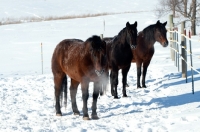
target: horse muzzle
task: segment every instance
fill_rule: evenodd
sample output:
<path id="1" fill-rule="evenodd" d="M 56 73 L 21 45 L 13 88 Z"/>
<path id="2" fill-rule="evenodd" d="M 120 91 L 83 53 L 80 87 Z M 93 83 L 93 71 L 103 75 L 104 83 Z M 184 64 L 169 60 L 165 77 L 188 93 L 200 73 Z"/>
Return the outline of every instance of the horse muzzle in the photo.
<path id="1" fill-rule="evenodd" d="M 164 42 L 163 45 L 162 43 L 163 47 L 167 47 L 168 45 L 168 41 Z"/>
<path id="2" fill-rule="evenodd" d="M 101 76 L 104 71 L 104 69 L 100 70 L 102 71 L 95 70 L 95 73 L 98 75 L 96 76 Z"/>

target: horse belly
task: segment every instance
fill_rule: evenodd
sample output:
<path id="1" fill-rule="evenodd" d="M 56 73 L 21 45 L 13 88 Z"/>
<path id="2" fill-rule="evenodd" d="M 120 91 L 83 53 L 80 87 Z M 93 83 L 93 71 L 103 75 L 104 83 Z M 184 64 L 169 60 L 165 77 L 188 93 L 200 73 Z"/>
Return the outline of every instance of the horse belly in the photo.
<path id="1" fill-rule="evenodd" d="M 81 77 L 79 73 L 77 73 L 79 72 L 73 69 L 69 70 L 71 69 L 68 69 L 65 71 L 66 75 L 67 75 L 71 78 L 79 82 L 81 82 Z"/>
<path id="2" fill-rule="evenodd" d="M 133 63 L 138 62 L 143 62 L 151 60 L 152 57 L 154 53 L 154 49 L 150 49 L 146 51 L 142 52 L 142 50 L 139 51 L 139 49 L 136 49 L 136 50 L 131 53 L 133 53 L 133 57 L 131 62 Z"/>
<path id="3" fill-rule="evenodd" d="M 118 60 L 119 61 L 115 63 L 117 64 L 119 69 L 123 69 L 128 66 L 130 65 L 132 58 L 132 54 L 128 56 L 125 56 L 122 58 Z"/>

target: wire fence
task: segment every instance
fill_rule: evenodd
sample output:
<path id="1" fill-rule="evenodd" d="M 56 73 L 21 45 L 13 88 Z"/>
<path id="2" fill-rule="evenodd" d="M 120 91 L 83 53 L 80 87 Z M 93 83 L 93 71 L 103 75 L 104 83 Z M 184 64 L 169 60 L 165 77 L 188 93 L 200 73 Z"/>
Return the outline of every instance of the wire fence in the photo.
<path id="1" fill-rule="evenodd" d="M 178 68 L 178 71 L 180 71 L 180 67 L 179 63 L 180 63 L 179 59 L 183 60 L 182 61 L 181 65 L 182 67 L 182 76 L 186 78 L 186 83 L 188 82 L 187 78 L 188 78 L 187 72 L 187 68 L 188 66 L 191 70 L 192 86 L 192 92 L 194 95 L 194 71 L 200 74 L 200 70 L 199 72 L 193 65 L 193 57 L 195 57 L 199 58 L 200 57 L 192 53 L 192 40 L 193 42 L 195 41 L 199 43 L 200 43 L 200 40 L 191 39 L 191 34 L 189 30 L 188 35 L 187 37 L 186 35 L 186 31 L 184 28 L 184 32 L 178 32 L 178 29 L 173 27 L 172 30 L 168 30 L 168 31 L 170 34 L 170 40 L 169 38 L 170 44 L 170 48 L 174 53 L 171 54 L 171 59 L 175 61 L 175 66 L 179 67 Z M 187 59 L 187 53 L 190 56 L 188 61 Z M 184 72 L 184 65 L 187 65 L 185 66 L 185 70 Z M 185 71 L 185 75 L 185 76 L 183 74 L 184 74 Z M 179 39 L 180 37 L 181 39 L 181 40 Z M 189 44 L 186 43 L 189 42 Z M 187 46 L 188 44 L 189 48 Z"/>

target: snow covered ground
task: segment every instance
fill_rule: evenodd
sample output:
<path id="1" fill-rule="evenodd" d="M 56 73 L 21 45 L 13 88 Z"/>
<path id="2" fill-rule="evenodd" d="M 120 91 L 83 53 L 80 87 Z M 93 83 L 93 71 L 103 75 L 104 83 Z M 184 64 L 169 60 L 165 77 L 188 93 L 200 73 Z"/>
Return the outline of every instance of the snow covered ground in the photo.
<path id="1" fill-rule="evenodd" d="M 110 94 L 110 88 L 107 92 L 107 95 L 100 97 L 97 103 L 99 120 L 82 121 L 82 116 L 74 116 L 71 107 L 71 101 L 68 94 L 67 108 L 61 108 L 64 116 L 60 117 L 55 117 L 54 102 L 54 92 L 53 79 L 51 71 L 51 59 L 54 48 L 60 41 L 66 38 L 77 38 L 85 40 L 94 34 L 98 35 L 102 34 L 107 37 L 116 35 L 125 25 L 128 20 L 131 23 L 138 22 L 138 31 L 139 31 L 151 24 L 155 24 L 158 19 L 153 11 L 156 5 L 156 1 L 141 0 L 111 0 L 108 2 L 97 0 L 98 1 L 86 0 L 84 2 L 65 0 L 60 0 L 56 2 L 52 0 L 34 0 L 36 1 L 26 0 L 17 1 L 11 0 L 2 0 L 0 7 L 0 18 L 1 22 L 7 19 L 15 19 L 36 17 L 55 16 L 103 13 L 111 13 L 115 12 L 120 14 L 86 18 L 81 18 L 64 20 L 48 21 L 7 25 L 0 26 L 0 107 L 0 131 L 4 132 L 17 131 L 49 131 L 53 132 L 60 131 L 78 131 L 82 132 L 91 131 L 99 131 L 118 132 L 122 131 L 139 132 L 160 132 L 165 131 L 173 132 L 182 131 L 189 132 L 193 131 L 195 132 L 200 130 L 200 76 L 196 71 L 194 78 L 195 94 L 192 94 L 192 88 L 190 67 L 188 67 L 188 83 L 185 83 L 185 79 L 174 65 L 170 57 L 170 47 L 164 48 L 158 43 L 155 43 L 155 53 L 147 72 L 146 83 L 148 88 L 144 89 L 136 89 L 136 67 L 134 63 L 132 65 L 128 75 L 128 82 L 130 86 L 127 89 L 128 98 L 121 98 L 115 101 Z M 200 49 L 199 42 L 194 41 L 192 45 L 194 54 L 193 58 L 194 68 L 200 71 L 199 53 Z M 81 91 L 79 87 L 77 97 L 78 109 L 81 111 L 82 107 Z M 88 105 L 89 113 L 92 113 L 90 108 L 92 101 L 92 82 L 90 85 L 90 95 Z M 122 96 L 121 90 L 122 86 L 120 73 L 118 89 L 119 96 Z M 41 42 L 43 50 L 43 73 L 42 75 L 41 52 Z M 168 16 L 159 19 L 162 22 L 168 21 Z M 147 11 L 138 13 L 122 13 L 125 12 L 133 12 L 135 11 Z M 199 40 L 199 36 L 194 36 L 194 40 Z M 190 60 L 188 55 L 188 61 Z"/>

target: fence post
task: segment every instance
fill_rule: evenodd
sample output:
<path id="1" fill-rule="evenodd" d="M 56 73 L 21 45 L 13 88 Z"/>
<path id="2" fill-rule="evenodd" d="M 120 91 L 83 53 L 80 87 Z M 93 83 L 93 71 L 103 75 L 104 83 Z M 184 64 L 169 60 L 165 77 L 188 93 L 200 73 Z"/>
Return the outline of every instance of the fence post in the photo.
<path id="1" fill-rule="evenodd" d="M 185 64 L 186 68 L 185 70 L 186 76 L 186 84 L 187 82 L 187 50 L 186 52 L 187 48 L 187 44 L 186 33 L 186 29 L 184 30 L 185 40 L 185 62 L 186 66 Z"/>
<path id="2" fill-rule="evenodd" d="M 179 59 L 180 55 L 179 50 L 179 45 L 177 42 L 176 46 L 177 44 L 177 48 L 178 54 L 177 55 L 177 59 L 178 63 L 177 61 L 178 65 L 178 73 L 180 70 L 179 66 L 180 68 L 179 63 Z M 177 36 L 176 41 L 178 42 L 178 27 L 177 30 Z"/>
<path id="3" fill-rule="evenodd" d="M 173 49 L 172 50 L 171 48 L 173 48 L 174 48 L 173 43 L 174 42 L 170 41 L 170 47 L 171 47 L 170 49 L 171 57 L 172 61 L 174 61 L 174 53 L 175 53 Z M 169 19 L 170 31 L 174 30 L 173 29 L 173 15 L 171 15 L 173 14 L 169 15 Z M 171 32 L 170 32 L 170 39 L 171 41 L 173 37 L 173 33 Z"/>
<path id="4" fill-rule="evenodd" d="M 104 32 L 105 30 L 105 19 L 103 23 L 104 27 Z"/>
<path id="5" fill-rule="evenodd" d="M 189 29 L 189 42 L 190 50 L 190 54 L 191 68 L 192 82 L 192 92 L 194 95 L 194 85 L 193 72 L 193 64 L 192 57 L 192 53 L 191 40 L 190 41 L 191 37 L 191 33 Z"/>
<path id="6" fill-rule="evenodd" d="M 175 67 L 176 65 L 176 55 L 177 51 L 176 46 L 176 35 L 175 28 L 173 28 L 173 42 L 172 47 L 174 50 L 173 49 L 174 58 L 173 56 Z"/>
<path id="7" fill-rule="evenodd" d="M 100 38 L 103 39 L 103 34 L 100 34 Z"/>
<path id="8" fill-rule="evenodd" d="M 183 58 L 182 61 L 182 78 L 186 78 L 187 74 L 187 65 L 185 61 L 187 61 L 186 59 L 187 55 L 186 57 L 186 52 L 184 48 L 186 48 L 186 43 L 185 39 L 186 41 L 184 34 L 185 36 L 185 22 L 184 20 L 181 24 L 181 54 Z"/>

